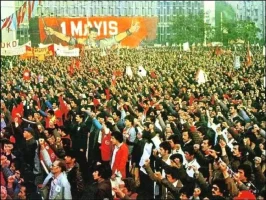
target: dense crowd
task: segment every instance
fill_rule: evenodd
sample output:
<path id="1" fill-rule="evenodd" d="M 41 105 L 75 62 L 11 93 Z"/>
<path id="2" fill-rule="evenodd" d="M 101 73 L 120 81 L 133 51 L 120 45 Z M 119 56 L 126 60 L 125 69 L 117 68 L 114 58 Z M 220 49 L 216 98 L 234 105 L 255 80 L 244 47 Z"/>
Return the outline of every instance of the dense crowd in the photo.
<path id="1" fill-rule="evenodd" d="M 261 48 L 251 49 L 253 55 L 250 67 L 245 65 L 246 48 L 233 49 L 225 49 L 217 55 L 212 48 L 195 47 L 191 52 L 184 52 L 174 48 L 106 49 L 105 55 L 100 49 L 87 50 L 78 58 L 48 56 L 44 62 L 37 59 L 21 60 L 17 57 L 1 57 L 1 199 L 177 199 L 265 199 L 265 144 L 266 118 L 264 74 L 265 63 Z M 199 68 L 206 73 L 207 82 L 199 84 L 196 79 Z M 236 55 L 241 57 L 241 66 L 238 70 L 234 68 L 234 59 Z M 147 72 L 146 76 L 140 75 L 140 67 Z M 132 70 L 132 74 L 125 72 L 129 65 Z"/>

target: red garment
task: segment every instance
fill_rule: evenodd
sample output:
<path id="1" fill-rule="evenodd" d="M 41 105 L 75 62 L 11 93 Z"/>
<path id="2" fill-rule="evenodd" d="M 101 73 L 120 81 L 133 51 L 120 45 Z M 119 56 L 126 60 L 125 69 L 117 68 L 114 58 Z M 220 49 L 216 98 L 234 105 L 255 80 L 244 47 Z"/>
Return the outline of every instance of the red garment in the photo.
<path id="1" fill-rule="evenodd" d="M 45 141 L 44 143 L 45 149 L 46 149 L 48 153 L 52 163 L 57 159 L 57 158 L 54 152 L 50 146 Z M 41 153 L 39 153 L 39 155 L 40 161 L 44 161 L 44 159 Z"/>
<path id="2" fill-rule="evenodd" d="M 100 105 L 100 103 L 98 99 L 94 98 L 93 101 L 94 106 L 96 106 Z"/>
<path id="3" fill-rule="evenodd" d="M 2 174 L 0 174 L 1 182 L 1 186 L 5 186 L 6 184 L 6 183 L 3 172 L 2 173 L 2 169 L 0 173 Z"/>
<path id="4" fill-rule="evenodd" d="M 11 114 L 12 116 L 13 122 L 15 118 L 18 117 L 18 120 L 19 124 L 20 124 L 22 120 L 21 119 L 21 118 L 16 115 L 19 114 L 21 115 L 19 116 L 23 116 L 24 108 L 22 101 L 21 103 L 16 106 L 13 106 Z"/>
<path id="5" fill-rule="evenodd" d="M 56 119 L 56 124 L 59 126 L 63 126 L 63 118 L 62 120 L 63 116 L 63 115 L 60 109 L 58 109 L 55 111 L 54 112 Z"/>
<path id="6" fill-rule="evenodd" d="M 195 99 L 194 96 L 191 95 L 189 98 L 189 106 L 193 106 L 192 105 Z"/>
<path id="7" fill-rule="evenodd" d="M 59 96 L 59 100 L 58 98 L 59 102 L 59 107 L 62 113 L 62 116 L 63 114 L 66 118 L 68 111 L 67 106 L 65 102 L 64 101 L 62 96 Z"/>
<path id="8" fill-rule="evenodd" d="M 110 98 L 110 91 L 107 87 L 105 90 L 106 98 L 106 100 L 109 100 Z"/>
<path id="9" fill-rule="evenodd" d="M 115 156 L 113 165 L 112 169 L 112 173 L 114 174 L 116 170 L 121 172 L 122 176 L 122 178 L 126 178 L 126 165 L 128 158 L 129 152 L 128 147 L 127 145 L 123 143 L 120 147 Z"/>
<path id="10" fill-rule="evenodd" d="M 111 133 L 109 130 L 109 133 L 105 134 L 106 133 L 102 133 L 103 135 L 100 148 L 101 152 L 101 157 L 103 161 L 110 161 L 111 159 L 112 146 L 111 145 Z"/>

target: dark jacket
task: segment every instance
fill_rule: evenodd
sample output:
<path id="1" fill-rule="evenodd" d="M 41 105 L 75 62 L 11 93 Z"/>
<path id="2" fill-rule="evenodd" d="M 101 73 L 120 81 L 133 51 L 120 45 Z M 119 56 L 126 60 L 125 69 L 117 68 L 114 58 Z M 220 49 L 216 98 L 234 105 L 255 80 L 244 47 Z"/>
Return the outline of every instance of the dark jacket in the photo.
<path id="1" fill-rule="evenodd" d="M 81 173 L 79 169 L 79 165 L 77 162 L 74 167 L 69 171 L 67 171 L 67 178 L 71 186 L 71 190 L 72 198 L 75 199 L 79 199 L 82 195 L 84 188 L 84 184 L 83 179 Z"/>
<path id="2" fill-rule="evenodd" d="M 111 200 L 113 199 L 112 194 L 112 188 L 110 180 L 105 180 L 99 183 L 98 184 L 95 196 L 95 199 L 106 199 L 104 198 Z"/>

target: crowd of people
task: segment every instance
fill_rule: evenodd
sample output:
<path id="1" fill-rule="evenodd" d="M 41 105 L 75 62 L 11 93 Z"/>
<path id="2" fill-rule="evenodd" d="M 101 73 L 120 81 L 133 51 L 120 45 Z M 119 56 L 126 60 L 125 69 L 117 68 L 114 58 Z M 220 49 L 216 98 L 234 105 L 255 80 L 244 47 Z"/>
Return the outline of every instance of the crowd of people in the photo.
<path id="1" fill-rule="evenodd" d="M 225 49 L 216 55 L 212 48 L 195 47 L 188 53 L 175 48 L 106 49 L 105 56 L 100 49 L 88 49 L 79 57 L 47 57 L 44 62 L 37 59 L 20 60 L 19 56 L 1 57 L 1 199 L 183 199 L 265 199 L 265 144 L 266 118 L 264 74 L 265 61 L 260 48 L 251 49 L 253 55 L 251 66 L 245 66 L 245 49 Z M 203 70 L 207 77 L 207 82 L 198 84 L 196 77 L 199 69 Z M 241 66 L 238 70 L 234 68 L 234 55 L 241 56 Z M 139 74 L 140 66 L 148 73 L 144 75 Z M 128 66 L 132 68 L 132 74 L 125 73 Z"/>

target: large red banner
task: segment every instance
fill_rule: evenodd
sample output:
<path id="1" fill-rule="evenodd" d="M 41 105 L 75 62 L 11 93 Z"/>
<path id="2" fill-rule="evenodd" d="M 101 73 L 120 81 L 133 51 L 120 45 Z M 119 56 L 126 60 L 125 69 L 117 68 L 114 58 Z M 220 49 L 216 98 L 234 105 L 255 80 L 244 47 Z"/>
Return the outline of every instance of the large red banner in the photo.
<path id="1" fill-rule="evenodd" d="M 130 28 L 132 22 L 140 22 L 140 27 L 139 31 L 133 34 L 121 41 L 122 46 L 136 47 L 144 40 L 152 40 L 156 39 L 156 34 L 158 19 L 157 17 L 115 17 L 112 16 L 108 17 L 88 17 L 90 18 L 82 17 L 75 18 L 69 17 L 51 17 L 39 18 L 40 42 L 45 43 L 49 43 L 53 42 L 56 43 L 67 44 L 54 36 L 49 36 L 45 34 L 44 28 L 45 26 L 50 27 L 57 31 L 69 36 L 73 36 L 77 38 L 82 38 L 87 37 L 88 33 L 86 27 L 96 27 L 98 30 L 98 39 L 106 38 L 117 34 L 125 31 Z"/>

